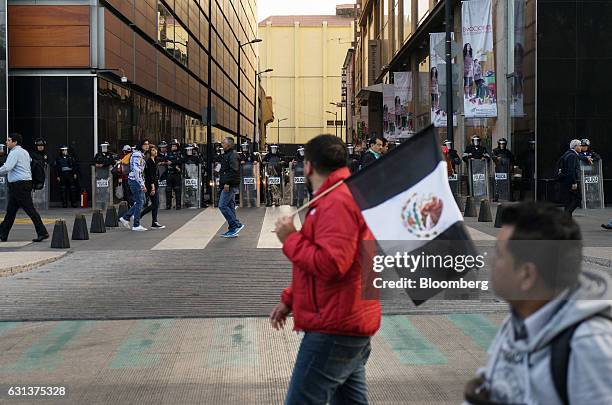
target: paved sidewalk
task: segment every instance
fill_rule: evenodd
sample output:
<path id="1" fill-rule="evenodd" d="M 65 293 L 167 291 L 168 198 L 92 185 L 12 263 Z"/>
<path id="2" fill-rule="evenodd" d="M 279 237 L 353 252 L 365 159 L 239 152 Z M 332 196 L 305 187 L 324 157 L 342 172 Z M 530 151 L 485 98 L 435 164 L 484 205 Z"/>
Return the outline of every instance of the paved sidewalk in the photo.
<path id="1" fill-rule="evenodd" d="M 31 252 L 7 252 L 2 254 L 2 260 L 0 260 L 0 277 L 12 275 L 30 270 L 58 260 L 68 253 L 65 251 L 57 251 L 53 252 L 43 251 L 35 251 Z"/>
<path id="2" fill-rule="evenodd" d="M 100 321 L 75 321 L 32 323 L 0 323 L 0 380 L 3 388 L 12 385 L 67 386 L 68 396 L 61 398 L 45 398 L 44 404 L 144 404 L 184 405 L 199 404 L 282 404 L 301 337 L 292 331 L 290 321 L 287 329 L 279 332 L 272 330 L 266 318 L 218 318 L 211 319 Z M 445 316 L 385 316 L 380 330 L 373 340 L 373 350 L 367 369 L 371 404 L 457 404 L 461 402 L 464 384 L 485 361 L 487 347 L 497 330 L 503 315 L 458 314 Z M 0 404 L 33 404 L 42 398 L 7 398 L 4 391 L 0 396 Z"/>

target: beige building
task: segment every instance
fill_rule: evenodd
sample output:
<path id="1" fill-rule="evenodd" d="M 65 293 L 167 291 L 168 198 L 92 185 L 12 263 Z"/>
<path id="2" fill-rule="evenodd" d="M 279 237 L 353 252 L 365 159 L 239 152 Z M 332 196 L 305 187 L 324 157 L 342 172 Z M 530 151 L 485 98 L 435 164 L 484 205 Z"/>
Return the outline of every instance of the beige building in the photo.
<path id="1" fill-rule="evenodd" d="M 261 69 L 275 69 L 271 74 L 261 76 L 262 84 L 267 94 L 272 97 L 275 121 L 268 126 L 268 143 L 295 144 L 303 144 L 316 135 L 323 133 L 335 133 L 335 115 L 327 112 L 338 112 L 338 137 L 342 134 L 341 128 L 341 108 L 330 104 L 341 102 L 342 68 L 348 49 L 351 48 L 354 35 L 353 5 L 337 6 L 336 15 L 296 16 L 272 16 L 259 23 L 259 36 L 263 41 L 259 46 L 260 64 Z M 346 121 L 346 109 L 342 108 L 342 121 Z"/>

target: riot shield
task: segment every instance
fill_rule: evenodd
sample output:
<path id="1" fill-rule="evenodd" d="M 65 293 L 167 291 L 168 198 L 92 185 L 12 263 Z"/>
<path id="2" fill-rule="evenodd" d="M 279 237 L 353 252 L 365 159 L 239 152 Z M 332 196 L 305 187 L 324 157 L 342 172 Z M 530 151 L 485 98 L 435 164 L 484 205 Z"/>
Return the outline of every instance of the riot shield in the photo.
<path id="1" fill-rule="evenodd" d="M 284 192 L 284 184 L 283 178 L 282 163 L 280 162 L 265 162 L 265 176 L 266 198 L 266 205 L 271 206 L 273 205 L 278 206 L 282 205 Z"/>
<path id="2" fill-rule="evenodd" d="M 583 161 L 580 162 L 581 181 L 582 203 L 582 209 L 604 209 L 604 197 L 602 169 L 602 161 L 600 160 L 595 162 L 591 165 Z"/>
<path id="3" fill-rule="evenodd" d="M 245 162 L 245 163 L 241 165 L 241 176 L 240 199 L 240 207 L 260 207 L 259 198 L 259 168 L 258 163 Z"/>
<path id="4" fill-rule="evenodd" d="M 2 211 L 6 211 L 8 202 L 8 182 L 7 177 L 6 175 L 2 175 L 1 177 L 0 175 L 0 210 Z"/>
<path id="5" fill-rule="evenodd" d="M 296 162 L 291 173 L 291 185 L 292 189 L 291 196 L 291 206 L 301 207 L 307 197 L 307 191 L 305 183 L 304 168 L 304 161 L 300 162 Z"/>
<path id="6" fill-rule="evenodd" d="M 49 166 L 45 164 L 45 182 L 43 188 L 40 190 L 33 190 L 32 195 L 33 202 L 34 206 L 38 211 L 43 210 L 49 210 L 49 204 L 50 199 L 49 188 L 50 181 L 49 170 Z"/>
<path id="7" fill-rule="evenodd" d="M 112 175 L 109 167 L 95 167 L 92 174 L 92 189 L 93 193 L 92 198 L 92 208 L 104 211 L 106 210 L 108 206 L 112 205 L 113 191 Z"/>
<path id="8" fill-rule="evenodd" d="M 459 185 L 460 181 L 459 176 L 457 173 L 453 173 L 452 175 L 448 176 L 449 185 L 453 194 L 454 197 L 458 205 L 461 205 L 459 204 L 460 198 L 460 189 Z"/>
<path id="9" fill-rule="evenodd" d="M 489 179 L 488 160 L 481 160 L 471 159 L 469 162 L 469 177 L 470 195 L 475 198 L 477 204 L 482 199 L 489 199 Z"/>
<path id="10" fill-rule="evenodd" d="M 511 170 L 511 164 L 510 159 L 504 157 L 500 157 L 500 159 L 496 162 L 495 166 L 494 181 L 494 201 L 500 200 L 509 201 L 511 198 L 511 178 L 510 174 Z"/>
<path id="11" fill-rule="evenodd" d="M 159 199 L 159 207 L 166 207 L 166 197 L 167 175 L 167 165 L 157 165 L 158 183 L 158 188 L 157 192 Z"/>
<path id="12" fill-rule="evenodd" d="M 184 165 L 183 176 L 183 183 L 184 185 L 182 189 L 183 196 L 182 197 L 183 206 L 186 208 L 200 208 L 201 194 L 201 169 L 199 164 L 191 163 L 187 163 Z"/>

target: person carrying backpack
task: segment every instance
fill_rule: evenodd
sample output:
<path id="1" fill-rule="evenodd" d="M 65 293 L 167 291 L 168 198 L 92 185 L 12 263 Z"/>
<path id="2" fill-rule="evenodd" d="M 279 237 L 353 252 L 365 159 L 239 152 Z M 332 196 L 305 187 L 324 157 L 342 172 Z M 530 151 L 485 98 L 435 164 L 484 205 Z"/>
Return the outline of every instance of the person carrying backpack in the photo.
<path id="1" fill-rule="evenodd" d="M 491 285 L 496 294 L 510 305 L 510 312 L 490 346 L 486 366 L 478 371 L 478 377 L 468 382 L 464 394 L 468 404 L 536 404 L 549 405 L 582 404 L 597 405 L 612 404 L 612 319 L 611 280 L 607 274 L 594 271 L 582 271 L 582 237 L 577 222 L 552 205 L 532 202 L 518 204 L 508 208 L 502 214 L 502 228 L 497 236 L 496 253 L 491 266 Z"/>

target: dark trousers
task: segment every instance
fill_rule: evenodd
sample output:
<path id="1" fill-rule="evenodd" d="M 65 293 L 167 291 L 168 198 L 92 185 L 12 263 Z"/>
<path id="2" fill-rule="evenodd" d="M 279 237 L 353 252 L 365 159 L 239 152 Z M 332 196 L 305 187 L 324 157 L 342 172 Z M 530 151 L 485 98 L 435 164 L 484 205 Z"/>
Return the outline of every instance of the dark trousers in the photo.
<path id="1" fill-rule="evenodd" d="M 340 404 L 363 405 L 368 405 L 368 391 L 366 380 L 365 366 L 370 354 L 371 348 L 369 337 L 358 337 L 306 332 L 302 340 L 285 401 L 285 405 L 321 404 L 342 405 Z"/>
<path id="2" fill-rule="evenodd" d="M 159 193 L 156 189 L 156 193 L 152 196 L 150 194 L 151 190 L 147 190 L 147 195 L 150 203 L 141 213 L 141 218 L 150 212 L 152 213 L 152 224 L 157 223 L 158 219 L 158 213 L 160 201 L 159 200 Z"/>
<path id="3" fill-rule="evenodd" d="M 68 200 L 70 200 L 71 206 L 74 208 L 78 207 L 78 181 L 74 177 L 74 172 L 70 171 L 60 173 L 60 182 L 59 182 L 62 201 L 62 205 L 65 209 L 68 204 Z"/>
<path id="4" fill-rule="evenodd" d="M 39 214 L 34 207 L 32 199 L 32 181 L 21 181 L 8 184 L 8 201 L 6 214 L 4 220 L 0 226 L 0 236 L 7 239 L 19 209 L 22 208 L 31 219 L 35 227 L 38 236 L 43 236 L 48 234 Z"/>
<path id="5" fill-rule="evenodd" d="M 572 215 L 576 208 L 580 206 L 582 201 L 580 187 L 576 191 L 571 190 L 571 186 L 568 187 L 570 188 L 565 191 L 565 212 Z"/>
<path id="6" fill-rule="evenodd" d="M 123 201 L 127 202 L 129 207 L 130 207 L 134 204 L 134 200 L 131 191 L 129 184 L 129 180 L 126 178 L 122 180 L 123 197 Z"/>
<path id="7" fill-rule="evenodd" d="M 166 208 L 171 210 L 172 206 L 172 194 L 174 190 L 176 204 L 176 208 L 179 209 L 181 208 L 181 199 L 182 197 L 181 192 L 182 182 L 182 178 L 180 173 L 168 173 L 167 177 L 166 194 Z"/>

